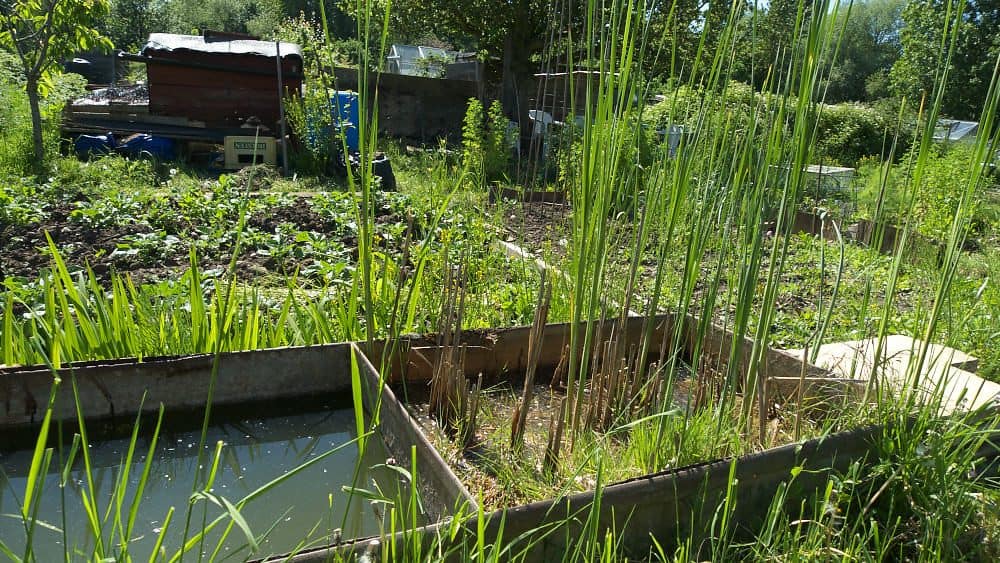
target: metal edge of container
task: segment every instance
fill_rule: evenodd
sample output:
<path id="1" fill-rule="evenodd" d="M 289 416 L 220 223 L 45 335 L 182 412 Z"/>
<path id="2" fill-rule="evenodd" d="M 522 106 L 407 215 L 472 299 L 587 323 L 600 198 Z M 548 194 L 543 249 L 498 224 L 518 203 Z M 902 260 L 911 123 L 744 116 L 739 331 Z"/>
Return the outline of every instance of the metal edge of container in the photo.
<path id="1" fill-rule="evenodd" d="M 424 553 L 432 550 L 450 561 L 464 561 L 474 552 L 480 532 L 486 545 L 503 544 L 508 554 L 528 563 L 559 560 L 589 523 L 598 527 L 597 538 L 611 530 L 627 556 L 646 558 L 657 544 L 668 554 L 690 538 L 694 547 L 712 535 L 713 518 L 732 490 L 733 521 L 738 523 L 737 538 L 749 539 L 766 516 L 776 493 L 787 486 L 786 507 L 795 507 L 821 490 L 833 472 L 843 472 L 854 462 L 866 463 L 876 452 L 873 440 L 883 428 L 879 426 L 870 426 L 738 457 L 707 462 L 638 477 L 606 486 L 600 489 L 499 510 L 483 515 L 481 532 L 479 515 L 469 516 L 457 524 L 438 523 L 378 539 L 378 548 L 400 556 L 418 548 Z M 359 540 L 300 553 L 285 560 L 296 563 L 354 560 L 373 548 L 371 538 Z M 700 557 L 698 546 L 690 555 Z"/>
<path id="2" fill-rule="evenodd" d="M 531 326 L 500 329 L 476 329 L 462 331 L 460 341 L 466 348 L 465 369 L 470 378 L 479 373 L 493 375 L 526 370 Z M 376 341 L 368 352 L 372 358 L 388 357 L 386 375 L 390 383 L 429 381 L 440 352 L 435 334 L 399 338 L 399 342 Z M 765 374 L 771 392 L 785 395 L 792 394 L 797 386 L 789 383 L 789 378 L 833 378 L 830 371 L 808 364 L 803 367 L 802 359 L 780 350 L 768 348 L 761 358 L 760 372 Z M 652 323 L 652 344 L 667 349 L 678 315 L 666 313 L 650 317 L 630 317 L 595 322 L 595 330 L 606 336 L 612 332 L 623 333 L 626 346 L 637 344 L 641 340 L 647 321 Z M 698 366 L 724 371 L 734 338 L 730 331 L 713 323 L 706 323 L 703 344 L 699 349 Z M 559 363 L 564 347 L 569 345 L 572 323 L 546 324 L 538 365 L 542 368 L 552 368 Z M 694 364 L 695 338 L 700 324 L 696 316 L 684 316 L 681 349 Z M 738 353 L 741 373 L 746 373 L 749 369 L 754 343 L 749 337 L 742 337 Z"/>
<path id="3" fill-rule="evenodd" d="M 378 413 L 379 432 L 398 464 L 407 469 L 411 467 L 415 455 L 418 489 L 421 501 L 431 522 L 447 520 L 457 509 L 464 508 L 475 511 L 477 506 L 466 488 L 420 429 L 419 423 L 414 419 L 388 386 L 383 384 L 376 368 L 357 346 L 352 343 L 352 347 L 366 376 L 364 380 L 367 387 L 362 395 L 368 413 Z"/>
<path id="4" fill-rule="evenodd" d="M 317 346 L 291 347 L 219 354 L 213 408 L 251 403 L 306 400 L 317 397 L 351 392 L 351 354 L 355 352 L 363 386 L 362 399 L 368 415 L 379 414 L 379 434 L 384 439 L 387 450 L 402 466 L 408 468 L 415 452 L 419 472 L 417 480 L 423 508 L 429 521 L 440 521 L 450 516 L 458 505 L 476 507 L 467 491 L 420 430 L 389 388 L 383 385 L 378 371 L 353 342 Z M 37 433 L 57 375 L 61 380 L 54 402 L 52 421 L 74 424 L 78 417 L 71 384 L 75 381 L 87 426 L 116 421 L 132 426 L 137 414 L 153 414 L 163 405 L 167 413 L 203 412 L 215 359 L 213 355 L 159 357 L 148 362 L 128 361 L 88 362 L 69 365 L 54 372 L 42 365 L 0 369 L 0 437 L 18 433 Z"/>
<path id="5" fill-rule="evenodd" d="M 76 421 L 77 413 L 72 386 L 75 381 L 87 422 L 120 419 L 130 423 L 137 413 L 154 414 L 162 402 L 167 412 L 202 409 L 207 398 L 215 356 L 210 354 L 187 356 L 161 357 L 139 361 L 135 360 L 73 363 L 58 370 L 36 365 L 0 369 L 0 427 L 6 431 L 31 430 L 38 427 L 53 389 L 54 378 L 58 376 L 61 380 L 53 406 L 52 421 Z M 350 344 L 340 344 L 279 348 L 256 351 L 228 352 L 219 354 L 213 406 L 238 404 L 251 401 L 289 399 L 350 389 Z M 250 377 L 255 373 L 266 373 L 267 377 Z M 144 380 L 143 386 L 134 385 L 138 379 Z"/>

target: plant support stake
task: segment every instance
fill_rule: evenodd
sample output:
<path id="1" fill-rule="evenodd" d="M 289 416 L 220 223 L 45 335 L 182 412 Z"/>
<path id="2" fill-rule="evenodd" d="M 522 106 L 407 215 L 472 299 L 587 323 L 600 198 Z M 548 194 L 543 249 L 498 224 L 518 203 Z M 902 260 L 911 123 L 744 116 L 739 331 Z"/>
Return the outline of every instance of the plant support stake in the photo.
<path id="1" fill-rule="evenodd" d="M 277 77 L 278 93 L 279 119 L 281 139 L 282 155 L 282 172 L 283 176 L 288 176 L 288 167 L 286 129 L 284 108 L 283 99 L 283 88 L 282 63 L 280 49 L 280 40 L 276 42 L 276 59 Z"/>

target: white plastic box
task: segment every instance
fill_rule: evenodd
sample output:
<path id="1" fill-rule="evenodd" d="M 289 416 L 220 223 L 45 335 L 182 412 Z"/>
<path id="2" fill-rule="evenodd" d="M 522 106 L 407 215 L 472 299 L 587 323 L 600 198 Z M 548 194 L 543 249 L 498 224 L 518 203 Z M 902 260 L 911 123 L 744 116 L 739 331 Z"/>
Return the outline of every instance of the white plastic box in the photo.
<path id="1" fill-rule="evenodd" d="M 255 164 L 261 164 L 276 165 L 276 139 L 272 137 L 238 136 L 226 136 L 224 141 L 225 169 L 240 169 Z"/>

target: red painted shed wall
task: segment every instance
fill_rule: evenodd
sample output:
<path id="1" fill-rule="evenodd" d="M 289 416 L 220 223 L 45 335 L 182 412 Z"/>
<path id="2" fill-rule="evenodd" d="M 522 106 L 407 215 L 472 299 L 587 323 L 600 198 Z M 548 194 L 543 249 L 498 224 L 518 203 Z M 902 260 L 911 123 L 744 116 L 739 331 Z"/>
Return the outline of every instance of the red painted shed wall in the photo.
<path id="1" fill-rule="evenodd" d="M 164 51 L 148 50 L 144 54 L 153 59 L 147 65 L 149 88 L 149 109 L 151 114 L 186 118 L 205 122 L 208 127 L 231 127 L 240 125 L 253 115 L 274 131 L 278 131 L 279 103 L 276 64 L 273 58 L 242 54 L 221 54 L 186 51 Z M 300 94 L 302 85 L 302 61 L 296 57 L 285 57 L 282 62 L 283 86 L 286 93 Z M 224 68 L 196 68 L 156 62 L 157 59 Z M 247 73 L 243 70 L 270 73 L 266 74 Z"/>

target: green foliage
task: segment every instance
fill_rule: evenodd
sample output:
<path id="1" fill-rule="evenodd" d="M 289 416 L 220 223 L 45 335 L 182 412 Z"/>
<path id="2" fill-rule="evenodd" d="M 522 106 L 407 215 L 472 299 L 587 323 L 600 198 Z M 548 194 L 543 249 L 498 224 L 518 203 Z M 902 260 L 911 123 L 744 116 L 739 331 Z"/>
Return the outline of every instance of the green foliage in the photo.
<path id="1" fill-rule="evenodd" d="M 908 3 L 902 14 L 903 24 L 900 33 L 903 54 L 892 68 L 891 79 L 894 92 L 909 99 L 912 106 L 919 103 L 923 95 L 932 96 L 935 86 L 941 83 L 945 67 L 940 49 L 942 45 L 949 47 L 951 39 L 955 40 L 955 52 L 948 66 L 949 73 L 940 110 L 943 115 L 966 119 L 976 119 L 982 109 L 994 71 L 995 64 L 1000 48 L 996 38 L 1000 32 L 1000 12 L 996 1 L 950 0 L 915 0 Z M 943 42 L 948 27 L 948 42 Z"/>
<path id="2" fill-rule="evenodd" d="M 620 184 L 611 196 L 610 211 L 614 214 L 622 213 L 633 214 L 642 204 L 646 196 L 645 191 L 648 170 L 664 148 L 655 141 L 656 133 L 647 122 L 640 121 L 637 113 L 630 113 L 616 117 L 618 121 L 615 125 L 621 144 L 617 147 L 609 163 L 614 170 Z M 580 179 L 578 172 L 582 164 L 583 152 L 583 139 L 581 129 L 572 124 L 573 120 L 568 118 L 568 123 L 555 133 L 550 150 L 554 153 L 558 169 L 558 178 L 564 189 L 571 190 Z"/>
<path id="3" fill-rule="evenodd" d="M 755 5 L 742 23 L 744 27 L 743 33 L 750 36 L 741 36 L 735 45 L 741 52 L 733 77 L 738 80 L 752 84 L 758 88 L 764 87 L 766 80 L 774 78 L 774 73 L 783 74 L 794 60 L 801 55 L 804 49 L 803 38 L 812 17 L 813 3 L 796 0 L 773 0 L 764 7 L 760 4 Z"/>
<path id="4" fill-rule="evenodd" d="M 111 40 L 115 48 L 131 52 L 137 52 L 146 41 L 150 33 L 166 31 L 170 26 L 170 20 L 168 14 L 169 3 L 161 0 L 150 1 L 146 0 L 111 0 L 110 11 L 100 26 L 101 31 Z"/>
<path id="5" fill-rule="evenodd" d="M 286 117 L 299 142 L 291 153 L 293 169 L 307 175 L 323 175 L 329 173 L 339 153 L 338 146 L 341 138 L 335 135 L 331 99 L 325 88 L 314 86 L 306 89 L 302 96 L 289 96 L 285 98 L 285 107 Z"/>
<path id="6" fill-rule="evenodd" d="M 27 96 L 23 89 L 23 85 L 15 82 L 15 77 L 10 74 L 0 77 L 0 175 L 9 176 L 22 176 L 29 173 L 33 165 L 33 153 L 31 120 L 29 112 Z M 0 56 L 7 60 L 13 60 L 13 55 L 0 51 Z"/>
<path id="7" fill-rule="evenodd" d="M 302 48 L 307 84 L 321 84 L 330 82 L 330 77 L 323 75 L 324 69 L 332 66 L 345 67 L 357 67 L 359 63 L 358 53 L 365 47 L 355 38 L 325 40 L 322 24 L 314 18 L 310 18 L 303 13 L 287 17 L 270 33 L 264 34 L 270 39 L 295 43 Z"/>
<path id="8" fill-rule="evenodd" d="M 843 33 L 836 60 L 825 81 L 825 101 L 832 103 L 847 101 L 871 101 L 889 96 L 888 73 L 900 55 L 901 49 L 899 40 L 902 23 L 902 12 L 907 0 L 866 0 L 850 4 L 849 15 L 846 4 L 841 6 L 834 24 L 837 33 Z"/>
<path id="9" fill-rule="evenodd" d="M 33 164 L 36 170 L 41 170 L 45 157 L 45 145 L 40 100 L 51 88 L 53 74 L 64 60 L 79 51 L 111 49 L 111 42 L 96 30 L 95 26 L 108 12 L 108 0 L 30 0 L 22 2 L 15 2 L 12 8 L 0 11 L 0 48 L 15 54 L 19 65 L 19 71 L 23 77 L 31 115 Z"/>
<path id="10" fill-rule="evenodd" d="M 484 174 L 486 181 L 495 181 L 502 180 L 508 174 L 510 166 L 512 141 L 509 128 L 509 122 L 501 107 L 499 101 L 494 100 L 489 107 L 487 118 L 487 124 L 485 132 L 483 161 Z"/>
<path id="11" fill-rule="evenodd" d="M 418 58 L 415 62 L 418 74 L 421 76 L 432 78 L 444 78 L 447 71 L 447 65 L 454 62 L 454 58 L 447 54 L 439 54 L 434 53 Z"/>
<path id="12" fill-rule="evenodd" d="M 26 80 L 39 80 L 61 64 L 64 59 L 79 51 L 111 48 L 110 41 L 95 30 L 94 25 L 107 15 L 109 8 L 108 0 L 31 0 L 14 3 L 13 7 L 0 12 L 0 47 L 15 54 L 20 62 L 20 69 Z"/>
<path id="13" fill-rule="evenodd" d="M 364 47 L 355 40 L 325 41 L 321 24 L 301 13 L 297 16 L 285 19 L 271 35 L 271 39 L 295 43 L 302 48 L 306 87 L 302 96 L 294 95 L 285 97 L 286 116 L 299 141 L 291 156 L 294 169 L 306 175 L 324 175 L 330 173 L 340 150 L 341 139 L 336 131 L 330 94 L 335 86 L 333 78 L 329 73 L 330 66 L 343 67 L 358 66 L 358 52 Z"/>
<path id="14" fill-rule="evenodd" d="M 482 103 L 477 98 L 469 98 L 466 114 L 463 121 L 462 138 L 462 162 L 465 172 L 469 177 L 471 183 L 470 187 L 482 189 L 485 183 L 485 173 L 484 169 L 485 157 L 485 139 L 486 133 L 484 112 Z"/>
<path id="15" fill-rule="evenodd" d="M 856 215 L 860 218 L 871 220 L 875 218 L 877 207 L 881 204 L 881 215 L 891 222 L 898 221 L 906 207 L 906 199 L 900 175 L 904 172 L 890 163 L 883 163 L 880 159 L 870 157 L 861 160 L 858 164 L 857 171 L 859 185 Z M 883 183 L 887 186 L 883 193 L 882 189 Z"/>
<path id="16" fill-rule="evenodd" d="M 771 93 L 754 91 L 747 83 L 729 82 L 721 92 L 711 92 L 682 85 L 664 93 L 664 99 L 646 109 L 643 116 L 644 121 L 663 132 L 671 125 L 684 125 L 691 131 L 698 127 L 709 130 L 732 127 L 739 131 L 749 130 L 752 123 L 762 115 L 775 111 L 781 103 L 781 98 Z M 822 104 L 806 115 L 793 115 L 788 118 L 788 129 L 793 128 L 796 119 L 807 118 L 816 121 L 817 132 L 812 161 L 853 167 L 862 157 L 887 154 L 892 140 L 896 136 L 894 115 L 857 103 Z M 906 145 L 910 131 L 899 131 L 897 142 Z M 795 97 L 788 97 L 786 103 L 796 103 Z M 897 144 L 897 152 L 903 150 Z"/>
<path id="17" fill-rule="evenodd" d="M 23 87 L 23 78 L 12 66 L 16 66 L 14 55 L 0 51 L 0 70 L 0 85 L 0 178 L 12 178 L 8 181 L 30 174 L 37 169 L 34 159 L 32 122 L 28 97 Z M 77 74 L 58 74 L 52 76 L 47 97 L 40 101 L 39 112 L 43 120 L 42 139 L 47 154 L 53 154 L 58 150 L 59 136 L 59 121 L 64 104 L 84 92 L 85 80 Z M 6 66 L 4 62 L 14 63 Z"/>
<path id="18" fill-rule="evenodd" d="M 817 119 L 817 140 L 813 160 L 825 164 L 855 167 L 856 163 L 864 157 L 876 155 L 887 155 L 893 139 L 893 134 L 891 121 L 874 109 L 855 103 L 842 103 L 834 105 L 824 105 L 819 108 Z"/>
<path id="19" fill-rule="evenodd" d="M 948 231 L 955 220 L 961 198 L 961 192 L 956 187 L 956 178 L 962 178 L 968 171 L 982 164 L 974 161 L 975 155 L 972 147 L 961 145 L 949 146 L 942 145 L 932 153 L 927 170 L 917 191 L 915 210 L 915 217 L 918 221 L 917 232 L 937 240 L 946 240 Z M 995 189 L 995 184 L 987 187 Z"/>
<path id="20" fill-rule="evenodd" d="M 171 0 L 166 6 L 166 17 L 172 32 L 186 34 L 199 34 L 206 30 L 211 30 L 244 33 L 260 36 L 270 34 L 283 19 L 285 15 L 281 0 Z"/>
<path id="21" fill-rule="evenodd" d="M 873 218 L 878 202 L 883 175 L 889 174 L 882 200 L 883 218 L 890 223 L 901 225 L 909 220 L 917 233 L 938 241 L 945 240 L 956 215 L 961 197 L 960 191 L 957 187 L 956 178 L 962 178 L 972 168 L 980 164 L 974 161 L 974 150 L 969 145 L 934 145 L 927 157 L 926 168 L 920 186 L 913 186 L 909 176 L 916 156 L 914 152 L 908 153 L 899 164 L 890 167 L 873 159 L 865 160 L 859 168 L 859 175 L 862 187 L 859 191 L 859 215 L 866 218 Z M 990 210 L 980 200 L 973 209 L 965 211 L 971 216 L 973 236 L 987 232 L 991 225 L 989 217 L 981 214 Z M 987 176 L 984 180 L 984 190 L 996 189 L 995 179 Z M 910 197 L 915 198 L 911 216 L 909 212 L 908 202 Z"/>

